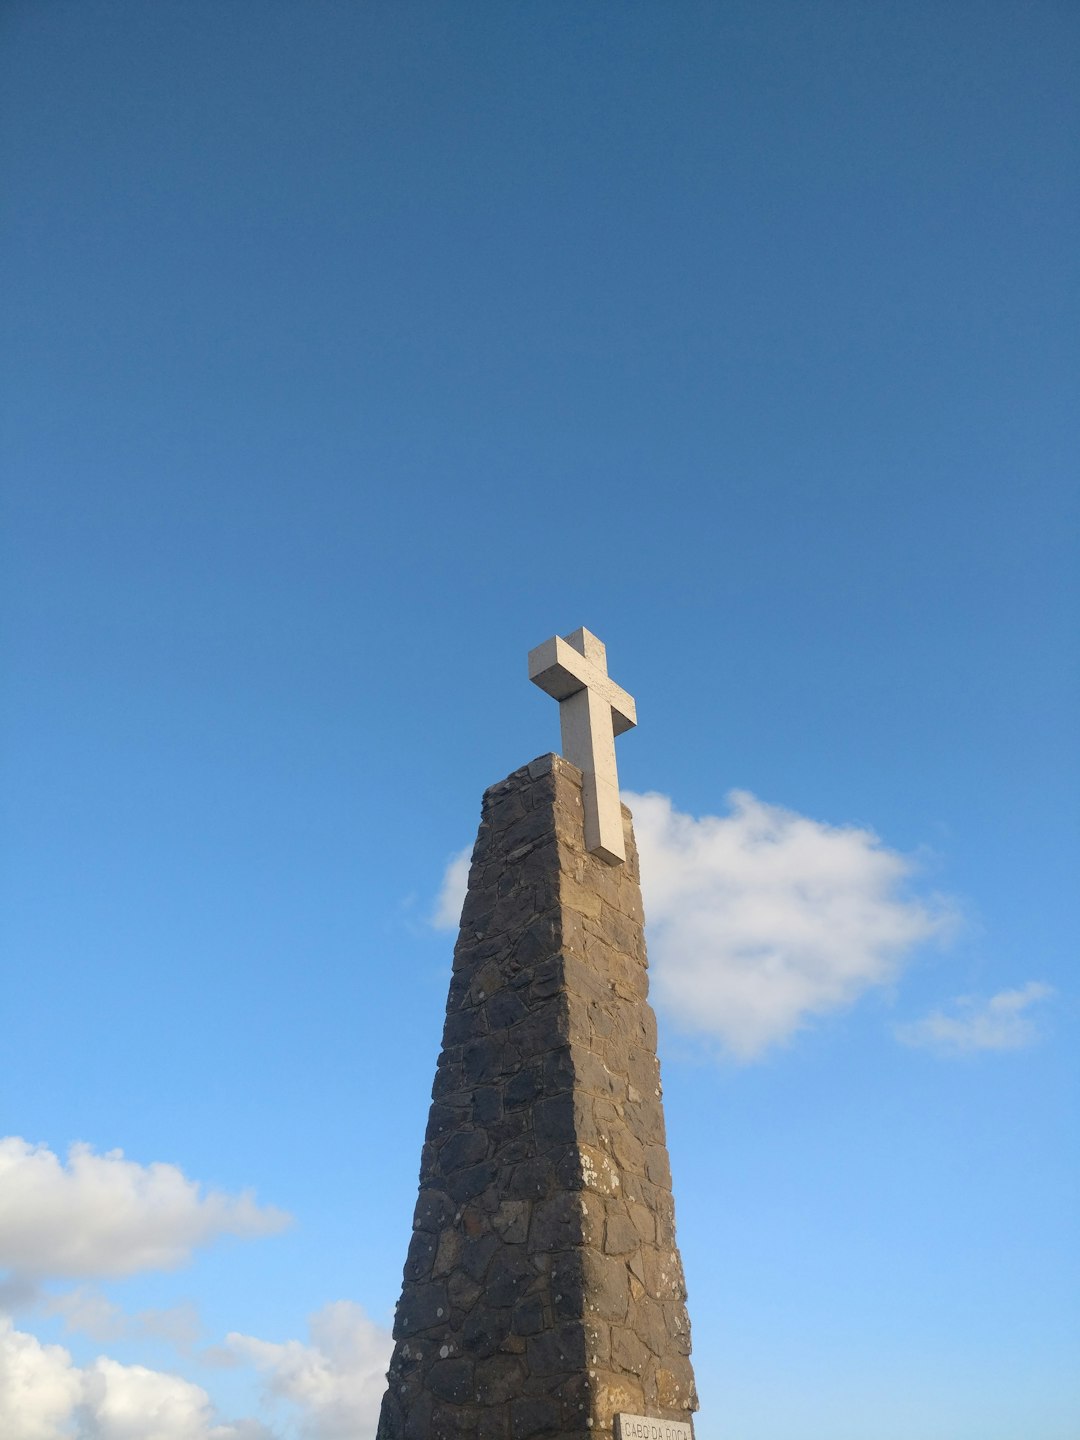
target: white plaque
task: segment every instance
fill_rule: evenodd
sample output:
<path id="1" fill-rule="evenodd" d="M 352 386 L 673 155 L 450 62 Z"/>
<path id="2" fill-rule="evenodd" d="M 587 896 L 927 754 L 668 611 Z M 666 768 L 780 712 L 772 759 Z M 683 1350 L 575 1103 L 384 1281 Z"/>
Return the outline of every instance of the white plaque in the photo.
<path id="1" fill-rule="evenodd" d="M 693 1431 L 691 1422 L 623 1414 L 616 1414 L 615 1419 L 615 1440 L 693 1440 Z"/>

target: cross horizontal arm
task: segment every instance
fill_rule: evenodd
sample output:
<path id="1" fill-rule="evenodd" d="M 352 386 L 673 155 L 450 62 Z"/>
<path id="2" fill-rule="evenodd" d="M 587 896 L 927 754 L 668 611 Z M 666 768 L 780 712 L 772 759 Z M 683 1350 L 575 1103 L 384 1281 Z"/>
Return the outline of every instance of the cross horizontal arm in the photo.
<path id="1" fill-rule="evenodd" d="M 586 687 L 611 707 L 614 734 L 621 734 L 636 725 L 636 707 L 633 698 L 599 668 L 563 639 L 555 636 L 529 652 L 529 678 L 548 694 L 561 702 Z"/>

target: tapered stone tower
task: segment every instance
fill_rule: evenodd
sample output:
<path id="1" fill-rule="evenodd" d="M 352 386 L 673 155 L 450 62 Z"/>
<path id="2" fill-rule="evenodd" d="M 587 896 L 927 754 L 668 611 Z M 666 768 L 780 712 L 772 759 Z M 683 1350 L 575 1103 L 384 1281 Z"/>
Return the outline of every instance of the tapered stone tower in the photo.
<path id="1" fill-rule="evenodd" d="M 697 1403 L 663 1119 L 654 1016 L 648 1002 L 642 904 L 630 812 L 619 805 L 619 836 L 586 839 L 589 775 L 566 759 L 549 754 L 486 791 L 454 959 L 443 1039 L 421 1165 L 420 1185 L 377 1440 L 584 1440 L 588 1437 L 686 1440 Z"/>

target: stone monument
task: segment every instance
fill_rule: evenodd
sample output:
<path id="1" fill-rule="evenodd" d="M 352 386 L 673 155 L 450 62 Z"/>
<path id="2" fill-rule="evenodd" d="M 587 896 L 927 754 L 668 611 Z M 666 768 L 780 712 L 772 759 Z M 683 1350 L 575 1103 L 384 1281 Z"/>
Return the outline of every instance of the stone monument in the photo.
<path id="1" fill-rule="evenodd" d="M 605 646 L 584 628 L 530 653 L 529 677 L 560 702 L 564 755 L 537 759 L 486 791 L 455 954 L 413 1224 L 377 1440 L 587 1440 L 692 1440 L 691 1414 L 697 1409 L 682 1268 L 676 1243 L 653 1014 L 649 1005 L 639 874 L 630 813 L 619 801 L 613 736 L 636 724 L 634 701 L 607 677 Z"/>

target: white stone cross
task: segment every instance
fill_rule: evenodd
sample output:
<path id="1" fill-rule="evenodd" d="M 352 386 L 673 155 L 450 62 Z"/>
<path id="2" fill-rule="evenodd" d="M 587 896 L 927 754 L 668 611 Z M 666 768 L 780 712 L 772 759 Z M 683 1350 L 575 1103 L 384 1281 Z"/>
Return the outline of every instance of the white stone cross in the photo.
<path id="1" fill-rule="evenodd" d="M 635 700 L 608 677 L 605 645 L 587 629 L 582 628 L 563 638 L 553 637 L 529 653 L 529 679 L 559 701 L 563 756 L 583 772 L 585 849 L 611 865 L 623 863 L 626 858 L 613 736 L 636 726 Z"/>

